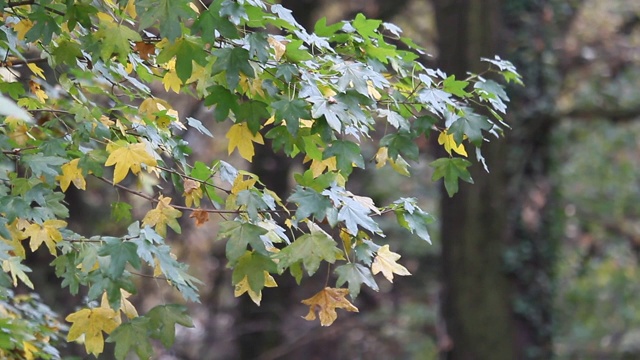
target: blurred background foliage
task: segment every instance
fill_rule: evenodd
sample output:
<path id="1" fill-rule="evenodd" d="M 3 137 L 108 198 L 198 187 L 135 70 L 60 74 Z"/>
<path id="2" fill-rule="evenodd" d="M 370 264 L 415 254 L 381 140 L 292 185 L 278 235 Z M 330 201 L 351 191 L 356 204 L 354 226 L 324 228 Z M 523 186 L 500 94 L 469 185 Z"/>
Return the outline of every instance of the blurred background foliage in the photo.
<path id="1" fill-rule="evenodd" d="M 553 23 L 554 12 L 571 12 L 563 32 L 547 34 L 551 46 L 540 59 L 550 77 L 558 82 L 544 85 L 558 90 L 546 104 L 556 120 L 549 146 L 550 162 L 549 183 L 554 188 L 550 222 L 546 225 L 558 229 L 555 249 L 553 315 L 552 327 L 556 357 L 563 359 L 640 358 L 640 208 L 640 110 L 640 3 L 636 0 L 594 0 L 572 1 L 513 0 L 502 3 L 504 11 L 516 14 L 535 3 Z M 229 359 L 236 358 L 281 359 L 436 359 L 452 346 L 441 314 L 442 290 L 440 243 L 438 223 L 430 229 L 435 244 L 429 246 L 403 233 L 387 232 L 403 256 L 400 261 L 413 274 L 381 288 L 377 293 L 365 288 L 355 303 L 362 312 L 358 314 L 342 314 L 333 326 L 325 328 L 303 320 L 304 306 L 295 300 L 309 297 L 319 284 L 266 289 L 261 309 L 235 298 L 224 262 L 224 243 L 213 241 L 217 228 L 212 221 L 197 229 L 188 219 L 183 219 L 183 236 L 170 239 L 180 259 L 190 264 L 193 275 L 204 281 L 201 304 L 190 304 L 195 329 L 179 328 L 175 348 L 162 354 L 162 359 Z M 436 24 L 432 0 L 293 0 L 284 2 L 305 25 L 325 16 L 329 23 L 361 13 L 396 24 L 427 49 L 426 64 L 434 67 L 438 56 Z M 439 186 L 430 182 L 431 173 L 425 161 L 414 165 L 415 175 L 409 179 L 392 172 L 358 173 L 359 185 L 379 203 L 386 203 L 398 188 L 418 198 L 422 206 L 439 218 Z M 98 192 L 77 194 L 68 199 L 77 227 L 89 235 L 91 227 L 118 231 L 118 224 L 103 214 L 115 200 Z M 130 299 L 144 310 L 173 295 L 150 279 L 140 278 L 145 290 Z M 45 273 L 34 282 L 47 303 L 55 303 L 63 313 L 83 299 L 61 299 L 53 286 L 45 286 L 50 280 Z M 195 135 L 195 159 L 226 154 L 226 145 L 219 135 L 210 143 Z M 185 99 L 179 112 L 212 123 L 210 111 Z M 547 46 L 526 35 L 519 41 L 533 48 Z M 151 178 L 140 186 L 153 186 Z M 72 355 L 72 346 L 61 351 Z M 263 160 L 268 167 L 274 160 Z M 243 167 L 238 158 L 234 166 Z M 419 144 L 428 150 L 431 144 Z M 525 75 L 529 69 L 518 69 Z M 534 89 L 540 84 L 527 84 Z M 223 133 L 213 128 L 214 135 Z M 373 160 L 373 148 L 368 159 Z"/>

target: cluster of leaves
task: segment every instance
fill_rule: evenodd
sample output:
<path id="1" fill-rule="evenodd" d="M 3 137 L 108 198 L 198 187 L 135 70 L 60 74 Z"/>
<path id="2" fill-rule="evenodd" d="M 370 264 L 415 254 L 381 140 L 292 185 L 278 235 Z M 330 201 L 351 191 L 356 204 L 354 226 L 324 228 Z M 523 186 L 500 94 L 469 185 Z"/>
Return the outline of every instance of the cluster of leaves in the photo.
<path id="1" fill-rule="evenodd" d="M 182 307 L 164 304 L 139 317 L 126 298 L 137 291 L 132 277 L 145 266 L 178 290 L 187 301 L 198 301 L 197 280 L 188 274 L 186 265 L 176 260 L 165 238 L 182 230 L 178 220 L 185 211 L 200 226 L 214 213 L 222 217 L 218 239 L 226 239 L 226 254 L 237 296 L 246 293 L 259 305 L 264 287 L 278 286 L 274 277 L 287 271 L 299 281 L 316 273 L 322 263 L 335 264 L 336 288 L 328 287 L 303 302 L 310 307 L 309 320 L 319 316 L 322 325 L 330 325 L 336 318 L 336 308 L 358 311 L 345 297 L 356 297 L 362 284 L 378 290 L 374 275 L 380 271 L 388 279 L 410 273 L 397 261 L 401 256 L 373 241 L 385 236 L 376 219 L 393 212 L 400 226 L 430 242 L 427 226 L 433 218 L 417 206 L 415 199 L 403 198 L 383 207 L 346 189 L 353 169 L 367 166 L 360 144 L 367 140 L 379 149 L 372 158 L 377 168 L 389 165 L 402 175 L 410 176 L 410 162 L 419 160 L 417 140 L 434 132 L 449 155 L 434 161 L 433 181 L 442 178 L 450 196 L 457 191 L 459 178 L 471 183 L 467 147 L 475 148 L 476 158 L 482 161 L 480 150 L 489 133 L 500 137 L 508 98 L 498 83 L 474 73 L 462 80 L 419 64 L 421 49 L 393 25 L 359 15 L 352 21 L 328 25 L 322 18 L 311 34 L 299 25 L 285 7 L 260 0 L 215 0 L 208 7 L 186 0 L 0 1 L 3 13 L 0 41 L 3 60 L 0 87 L 0 147 L 2 151 L 0 182 L 0 256 L 7 286 L 33 286 L 27 274 L 25 243 L 33 252 L 44 244 L 55 259 L 52 263 L 63 287 L 75 294 L 86 287 L 90 305 L 66 317 L 72 324 L 67 340 L 82 339 L 89 354 L 103 352 L 103 331 L 116 345 L 116 358 L 123 359 L 131 350 L 144 359 L 151 354 L 148 338 L 157 338 L 168 347 L 174 340 L 174 325 L 192 326 Z M 303 155 L 307 170 L 293 175 L 297 184 L 286 201 L 264 186 L 259 178 L 218 158 L 207 163 L 190 160 L 191 147 L 182 137 L 186 130 L 213 136 L 200 120 L 180 115 L 167 100 L 154 96 L 149 85 L 159 81 L 167 91 L 194 96 L 213 108 L 213 120 L 232 124 L 226 134 L 229 154 L 235 151 L 250 163 L 257 145 L 270 138 L 273 148 L 291 157 Z M 133 221 L 123 236 L 80 235 L 67 228 L 68 210 L 63 200 L 70 186 L 86 191 L 89 176 L 152 203 L 144 218 Z M 519 76 L 507 61 L 487 58 L 488 70 L 519 83 Z M 113 203 L 113 215 L 118 219 L 132 219 L 132 204 Z M 137 189 L 153 176 L 160 185 Z M 487 118 L 476 111 L 478 106 L 486 109 Z"/>

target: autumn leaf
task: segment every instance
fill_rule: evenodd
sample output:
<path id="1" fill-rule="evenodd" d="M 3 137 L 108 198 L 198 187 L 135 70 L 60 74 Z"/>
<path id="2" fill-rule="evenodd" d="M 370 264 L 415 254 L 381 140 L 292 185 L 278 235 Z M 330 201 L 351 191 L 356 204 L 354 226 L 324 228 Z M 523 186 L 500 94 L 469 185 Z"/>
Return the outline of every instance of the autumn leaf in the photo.
<path id="1" fill-rule="evenodd" d="M 340 308 L 352 312 L 358 312 L 358 309 L 345 298 L 349 293 L 349 289 L 331 288 L 327 287 L 322 290 L 310 298 L 303 300 L 302 303 L 310 307 L 309 312 L 304 318 L 307 320 L 311 321 L 316 319 L 316 310 L 322 326 L 330 326 L 337 318 L 337 314 L 336 309 Z"/>
<path id="2" fill-rule="evenodd" d="M 46 80 L 43 69 L 37 66 L 37 64 L 33 63 L 28 63 L 27 65 L 30 70 L 37 76 L 43 79 L 44 80 Z"/>
<path id="3" fill-rule="evenodd" d="M 2 240 L 13 248 L 13 255 L 23 259 L 26 257 L 24 246 L 22 244 L 22 240 L 26 239 L 27 237 L 22 230 L 29 225 L 26 220 L 20 219 L 16 219 L 10 224 L 5 225 L 10 236 L 9 240 L 0 235 L 0 240 Z M 26 223 L 26 226 L 20 224 L 22 223 Z"/>
<path id="4" fill-rule="evenodd" d="M 191 207 L 193 203 L 198 207 L 200 206 L 200 202 L 203 196 L 203 192 L 200 186 L 200 183 L 194 180 L 190 179 L 186 179 L 183 184 L 184 190 L 183 196 L 185 197 L 185 203 L 187 207 Z"/>
<path id="5" fill-rule="evenodd" d="M 26 34 L 34 25 L 34 24 L 31 20 L 27 19 L 22 19 L 21 21 L 14 25 L 14 27 L 13 27 L 17 34 L 18 39 L 20 40 L 24 40 Z"/>
<path id="6" fill-rule="evenodd" d="M 119 311 L 125 314 L 128 319 L 132 319 L 139 316 L 137 311 L 133 304 L 127 299 L 131 294 L 124 289 L 120 289 L 121 295 L 120 307 Z M 110 308 L 109 304 L 108 295 L 106 291 L 102 295 L 100 308 Z M 122 319 L 118 315 L 115 319 L 118 324 L 120 324 Z"/>
<path id="7" fill-rule="evenodd" d="M 180 226 L 177 220 L 182 214 L 181 212 L 170 205 L 171 199 L 170 197 L 163 197 L 161 194 L 156 208 L 149 211 L 143 219 L 142 225 L 155 227 L 156 232 L 160 235 L 164 237 L 166 236 L 166 229 L 167 225 L 178 233 L 182 232 Z"/>
<path id="8" fill-rule="evenodd" d="M 139 41 L 134 43 L 133 51 L 139 52 L 138 53 L 141 59 L 145 60 L 149 60 L 150 55 L 154 55 L 155 53 L 155 49 L 156 49 L 154 44 L 142 41 Z"/>
<path id="9" fill-rule="evenodd" d="M 119 326 L 118 319 L 119 314 L 111 308 L 100 307 L 92 309 L 82 309 L 67 316 L 65 320 L 73 323 L 70 328 L 67 337 L 67 341 L 75 341 L 84 335 L 84 342 L 87 353 L 97 356 L 104 351 L 104 340 L 102 332 L 109 334 Z"/>
<path id="10" fill-rule="evenodd" d="M 45 221 L 42 225 L 35 223 L 28 226 L 24 231 L 24 235 L 30 238 L 30 247 L 32 251 L 36 251 L 40 247 L 42 243 L 45 243 L 51 254 L 55 256 L 56 254 L 56 243 L 62 240 L 62 236 L 59 229 L 67 226 L 66 222 L 62 220 L 51 219 Z"/>
<path id="11" fill-rule="evenodd" d="M 39 101 L 41 103 L 43 103 L 49 98 L 45 91 L 41 89 L 40 85 L 36 82 L 30 79 L 29 84 L 30 90 L 36 97 Z"/>
<path id="12" fill-rule="evenodd" d="M 252 289 L 249 284 L 248 276 L 245 276 L 240 282 L 235 285 L 234 294 L 235 297 L 238 297 L 247 292 L 254 303 L 259 306 L 262 298 L 262 292 L 260 291 L 257 292 Z M 275 280 L 267 271 L 264 271 L 265 280 L 264 287 L 277 287 Z"/>
<path id="13" fill-rule="evenodd" d="M 193 211 L 191 215 L 188 217 L 196 219 L 195 220 L 197 228 L 198 227 L 209 221 L 209 212 L 206 211 L 202 209 L 198 209 L 194 211 Z"/>
<path id="14" fill-rule="evenodd" d="M 468 156 L 463 144 L 458 144 L 455 142 L 453 134 L 449 134 L 446 130 L 441 132 L 438 138 L 438 143 L 444 146 L 445 150 L 451 155 L 452 150 L 457 153 L 466 157 Z"/>
<path id="15" fill-rule="evenodd" d="M 240 156 L 249 161 L 251 161 L 255 153 L 253 142 L 260 144 L 265 144 L 261 134 L 256 132 L 255 136 L 248 127 L 246 123 L 237 123 L 232 126 L 227 133 L 225 137 L 229 139 L 228 152 L 230 155 L 236 147 L 240 154 Z"/>
<path id="16" fill-rule="evenodd" d="M 395 262 L 400 259 L 400 255 L 389 250 L 389 245 L 387 244 L 378 249 L 376 257 L 375 257 L 371 268 L 374 275 L 380 272 L 391 282 L 393 282 L 393 273 L 402 276 L 412 275 L 405 267 Z"/>
<path id="17" fill-rule="evenodd" d="M 80 159 L 75 159 L 61 166 L 62 174 L 56 177 L 56 180 L 60 182 L 60 187 L 64 193 L 68 188 L 72 181 L 76 188 L 83 190 L 87 189 L 86 188 L 86 182 L 81 170 L 78 165 Z"/>
<path id="18" fill-rule="evenodd" d="M 140 172 L 142 163 L 148 166 L 156 166 L 157 162 L 155 158 L 147 152 L 145 144 L 141 143 L 123 145 L 121 142 L 108 144 L 107 149 L 110 153 L 105 165 L 106 166 L 116 165 L 115 166 L 113 181 L 115 185 L 124 179 L 130 170 L 132 173 L 137 175 Z"/>
<path id="19" fill-rule="evenodd" d="M 163 86 L 164 84 L 165 91 L 169 91 L 169 89 L 173 90 L 176 93 L 180 93 L 182 82 L 177 73 L 175 67 L 176 60 L 174 58 L 169 61 L 165 66 L 167 70 L 162 80 Z"/>

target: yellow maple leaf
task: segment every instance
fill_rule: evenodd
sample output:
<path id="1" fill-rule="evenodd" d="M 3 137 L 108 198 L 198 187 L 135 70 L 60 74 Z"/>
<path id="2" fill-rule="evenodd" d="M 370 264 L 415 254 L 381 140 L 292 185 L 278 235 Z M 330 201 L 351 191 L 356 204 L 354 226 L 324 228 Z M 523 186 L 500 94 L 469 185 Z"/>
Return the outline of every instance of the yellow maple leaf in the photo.
<path id="1" fill-rule="evenodd" d="M 31 20 L 27 19 L 22 19 L 21 21 L 14 25 L 14 27 L 13 27 L 17 34 L 18 39 L 20 40 L 24 40 L 26 34 L 34 25 L 34 24 Z"/>
<path id="2" fill-rule="evenodd" d="M 41 89 L 40 85 L 36 82 L 30 79 L 29 84 L 30 90 L 42 104 L 46 101 L 45 100 L 49 98 L 45 91 Z"/>
<path id="3" fill-rule="evenodd" d="M 445 150 L 451 155 L 452 150 L 457 153 L 466 157 L 468 156 L 463 144 L 457 144 L 454 139 L 453 135 L 444 130 L 440 134 L 438 138 L 438 143 L 444 146 Z"/>
<path id="4" fill-rule="evenodd" d="M 23 341 L 23 349 L 24 355 L 26 360 L 32 360 L 36 359 L 34 353 L 38 353 L 38 347 L 37 347 L 30 342 L 26 341 Z"/>
<path id="5" fill-rule="evenodd" d="M 62 240 L 62 236 L 59 229 L 67 226 L 67 222 L 55 219 L 51 219 L 45 221 L 42 225 L 35 223 L 28 226 L 24 231 L 24 235 L 30 238 L 30 247 L 32 251 L 36 251 L 43 243 L 45 243 L 51 254 L 55 256 L 56 254 L 56 243 Z"/>
<path id="6" fill-rule="evenodd" d="M 257 181 L 258 180 L 256 176 L 240 169 L 237 176 L 234 180 L 231 190 L 230 190 L 232 194 L 237 194 L 243 190 L 247 190 L 254 187 Z M 249 178 L 245 179 L 245 177 L 246 176 Z"/>
<path id="7" fill-rule="evenodd" d="M 169 89 L 173 90 L 176 93 L 180 93 L 180 89 L 182 84 L 182 82 L 178 76 L 174 66 L 176 61 L 174 57 L 164 66 L 167 70 L 162 80 L 163 86 L 164 84 L 165 91 L 169 91 Z"/>
<path id="8" fill-rule="evenodd" d="M 247 78 L 247 76 L 241 73 L 240 75 L 240 79 L 239 83 L 243 91 L 247 93 L 253 97 L 257 94 L 263 97 L 265 96 L 262 86 L 263 80 L 258 78 L 254 79 Z"/>
<path id="9" fill-rule="evenodd" d="M 22 230 L 25 227 L 19 223 L 24 222 L 26 220 L 16 219 L 10 224 L 6 225 L 6 228 L 11 236 L 10 240 L 0 236 L 0 239 L 12 247 L 14 255 L 24 259 L 26 255 L 24 247 L 22 244 L 22 240 L 26 239 L 27 237 Z M 24 225 L 28 226 L 28 222 Z"/>
<path id="10" fill-rule="evenodd" d="M 271 36 L 269 36 L 267 40 L 269 44 L 274 51 L 275 56 L 275 60 L 278 61 L 281 59 L 284 54 L 286 50 L 286 44 L 290 41 L 284 41 L 282 42 Z"/>
<path id="11" fill-rule="evenodd" d="M 378 249 L 376 257 L 375 257 L 371 268 L 374 275 L 380 272 L 391 282 L 393 282 L 393 275 L 394 273 L 398 275 L 403 276 L 411 275 L 409 271 L 404 267 L 396 262 L 401 256 L 398 254 L 390 251 L 389 245 L 385 245 Z"/>
<path id="12" fill-rule="evenodd" d="M 76 188 L 83 190 L 87 189 L 86 188 L 86 180 L 82 174 L 82 170 L 78 167 L 79 159 L 75 159 L 61 166 L 62 174 L 56 177 L 56 180 L 59 181 L 61 189 L 64 193 L 68 188 L 72 181 Z"/>
<path id="13" fill-rule="evenodd" d="M 331 288 L 327 287 L 322 290 L 310 298 L 303 300 L 302 303 L 310 307 L 309 312 L 304 318 L 307 320 L 311 321 L 316 319 L 316 310 L 322 326 L 330 326 L 337 318 L 337 314 L 336 309 L 340 308 L 352 312 L 358 312 L 358 309 L 345 298 L 349 293 L 349 289 Z"/>
<path id="14" fill-rule="evenodd" d="M 148 166 L 156 166 L 157 162 L 155 158 L 147 152 L 145 144 L 141 143 L 131 144 L 128 143 L 124 145 L 121 142 L 111 143 L 106 147 L 110 154 L 104 166 L 116 165 L 115 166 L 113 181 L 115 185 L 124 179 L 130 170 L 133 174 L 137 175 L 141 169 L 141 164 L 144 164 Z"/>
<path id="15" fill-rule="evenodd" d="M 250 288 L 247 275 L 239 283 L 235 285 L 234 294 L 235 297 L 238 297 L 247 292 L 254 303 L 259 306 L 261 301 L 262 296 L 262 292 L 260 291 L 257 292 Z M 277 287 L 275 280 L 267 271 L 264 271 L 265 280 L 264 287 Z"/>
<path id="16" fill-rule="evenodd" d="M 131 18 L 135 19 L 137 16 L 137 14 L 135 4 L 135 0 L 129 0 L 127 4 L 124 9 L 124 10 Z"/>
<path id="17" fill-rule="evenodd" d="M 43 79 L 44 80 L 46 80 L 43 69 L 42 69 L 39 67 L 34 63 L 28 63 L 27 65 L 30 70 L 37 76 Z"/>
<path id="18" fill-rule="evenodd" d="M 198 207 L 200 206 L 200 203 L 203 196 L 203 192 L 201 188 L 200 183 L 194 180 L 190 179 L 186 179 L 183 183 L 184 191 L 183 195 L 185 198 L 185 203 L 187 207 L 191 207 L 193 203 Z"/>
<path id="19" fill-rule="evenodd" d="M 132 294 L 123 289 L 120 289 L 121 295 L 120 307 L 119 311 L 125 314 L 129 320 L 133 318 L 138 317 L 138 312 L 132 304 L 127 298 Z M 110 309 L 108 298 L 106 291 L 102 294 L 101 303 L 100 307 L 103 308 Z M 121 321 L 120 316 L 114 318 L 119 325 Z"/>
<path id="20" fill-rule="evenodd" d="M 178 233 L 182 232 L 180 226 L 177 220 L 182 214 L 181 212 L 170 205 L 171 199 L 170 197 L 165 197 L 161 195 L 157 204 L 156 207 L 148 212 L 143 219 L 142 225 L 155 227 L 156 232 L 160 235 L 164 237 L 166 236 L 166 229 L 167 225 Z"/>
<path id="21" fill-rule="evenodd" d="M 103 352 L 104 348 L 104 340 L 102 332 L 109 334 L 118 327 L 118 313 L 110 308 L 99 307 L 92 309 L 85 308 L 66 316 L 65 320 L 72 323 L 67 336 L 67 341 L 75 341 L 84 335 L 84 343 L 86 351 L 96 356 Z"/>
<path id="22" fill-rule="evenodd" d="M 254 135 L 248 127 L 246 123 L 235 123 L 228 131 L 225 137 L 229 139 L 228 148 L 228 153 L 231 154 L 235 148 L 237 148 L 241 157 L 251 162 L 255 152 L 253 143 L 264 144 L 263 136 L 259 132 Z"/>
<path id="23" fill-rule="evenodd" d="M 388 157 L 388 148 L 386 147 L 380 147 L 375 156 L 376 165 L 376 169 L 379 169 L 383 167 L 387 162 L 389 158 Z"/>
<path id="24" fill-rule="evenodd" d="M 313 159 L 310 168 L 312 172 L 314 178 L 316 178 L 323 174 L 325 170 L 329 171 L 333 171 L 337 170 L 337 157 L 333 156 L 326 159 L 319 160 Z"/>

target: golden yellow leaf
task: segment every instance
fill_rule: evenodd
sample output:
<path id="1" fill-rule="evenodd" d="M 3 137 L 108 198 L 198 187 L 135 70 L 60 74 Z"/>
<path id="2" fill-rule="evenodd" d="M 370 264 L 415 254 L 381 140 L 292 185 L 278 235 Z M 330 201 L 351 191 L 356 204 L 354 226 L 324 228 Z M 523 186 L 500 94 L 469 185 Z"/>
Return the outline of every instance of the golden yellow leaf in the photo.
<path id="1" fill-rule="evenodd" d="M 466 157 L 468 156 L 466 152 L 465 148 L 463 144 L 457 144 L 454 139 L 453 135 L 444 130 L 440 134 L 438 138 L 438 143 L 444 146 L 445 150 L 451 155 L 452 150 L 457 153 Z"/>
<path id="2" fill-rule="evenodd" d="M 129 0 L 124 10 L 131 18 L 135 19 L 137 16 L 137 14 L 135 4 L 135 0 Z"/>
<path id="3" fill-rule="evenodd" d="M 40 85 L 36 82 L 30 79 L 29 84 L 30 90 L 42 104 L 46 101 L 45 100 L 49 98 L 47 94 L 41 89 Z"/>
<path id="4" fill-rule="evenodd" d="M 58 229 L 68 226 L 66 222 L 62 220 L 51 219 L 45 221 L 42 225 L 35 223 L 28 226 L 24 231 L 24 235 L 30 238 L 30 247 L 32 251 L 36 251 L 40 247 L 42 243 L 45 243 L 51 254 L 55 256 L 56 254 L 56 243 L 62 240 L 62 235 Z"/>
<path id="5" fill-rule="evenodd" d="M 274 50 L 275 56 L 275 60 L 278 61 L 281 59 L 284 54 L 286 50 L 286 43 L 288 43 L 288 41 L 281 42 L 273 37 L 269 36 L 267 40 L 269 44 Z"/>
<path id="6" fill-rule="evenodd" d="M 24 40 L 26 34 L 34 25 L 34 24 L 31 20 L 27 19 L 22 19 L 21 21 L 14 25 L 14 30 L 16 31 L 18 39 L 20 40 Z"/>
<path id="7" fill-rule="evenodd" d="M 120 289 L 121 294 L 121 298 L 120 307 L 119 311 L 125 314 L 129 320 L 133 318 L 138 317 L 137 311 L 131 302 L 127 299 L 131 294 L 124 289 Z M 110 309 L 108 298 L 106 291 L 102 294 L 101 303 L 100 307 L 103 308 Z M 119 315 L 116 319 L 116 321 L 119 325 L 121 323 L 121 319 Z"/>
<path id="8" fill-rule="evenodd" d="M 383 167 L 386 163 L 388 159 L 388 148 L 386 147 L 380 147 L 375 156 L 376 166 L 377 170 Z"/>
<path id="9" fill-rule="evenodd" d="M 257 292 L 254 291 L 250 288 L 247 275 L 235 286 L 234 292 L 234 296 L 238 297 L 247 292 L 254 303 L 259 306 L 261 301 L 262 295 L 261 291 Z M 267 271 L 264 271 L 265 281 L 264 287 L 277 287 L 275 280 Z"/>
<path id="10" fill-rule="evenodd" d="M 203 196 L 203 192 L 200 186 L 201 184 L 194 180 L 190 179 L 186 179 L 183 184 L 184 188 L 183 196 L 185 197 L 185 203 L 187 207 L 191 207 L 193 203 L 198 207 L 200 206 L 200 202 Z"/>
<path id="11" fill-rule="evenodd" d="M 64 193 L 68 188 L 72 181 L 76 188 L 83 190 L 87 189 L 86 188 L 86 182 L 84 177 L 82 174 L 82 170 L 78 167 L 79 159 L 75 159 L 61 166 L 62 174 L 56 177 L 56 180 L 59 181 L 61 189 Z"/>
<path id="12" fill-rule="evenodd" d="M 248 127 L 246 123 L 235 123 L 228 131 L 225 137 L 229 139 L 228 148 L 228 153 L 231 154 L 235 148 L 237 148 L 241 157 L 251 162 L 255 152 L 253 143 L 264 144 L 263 136 L 259 132 L 254 135 Z"/>
<path id="13" fill-rule="evenodd" d="M 241 73 L 240 75 L 240 79 L 239 83 L 243 91 L 248 94 L 252 97 L 258 94 L 263 97 L 265 96 L 264 92 L 262 88 L 262 79 L 259 78 L 253 79 L 248 78 L 247 76 Z"/>
<path id="14" fill-rule="evenodd" d="M 409 165 L 399 154 L 395 161 L 389 158 L 389 162 L 392 168 L 393 169 L 398 173 L 405 176 L 410 176 L 409 167 Z"/>
<path id="15" fill-rule="evenodd" d="M 335 171 L 337 168 L 337 160 L 335 156 L 333 156 L 326 159 L 321 160 L 317 160 L 313 159 L 311 166 L 310 164 L 310 169 L 312 172 L 314 178 L 316 178 L 323 174 L 325 170 L 330 171 Z"/>
<path id="16" fill-rule="evenodd" d="M 6 225 L 7 229 L 11 236 L 11 239 L 6 239 L 0 235 L 0 239 L 9 245 L 13 248 L 13 255 L 17 256 L 24 259 L 26 255 L 24 247 L 22 244 L 22 240 L 26 239 L 27 237 L 22 230 L 24 226 L 21 228 L 20 222 L 24 222 L 24 220 L 15 219 L 11 224 Z M 28 222 L 24 225 L 28 226 Z"/>
<path id="17" fill-rule="evenodd" d="M 24 356 L 26 360 L 34 360 L 35 358 L 34 352 L 38 352 L 38 348 L 30 342 L 26 341 L 23 341 L 23 348 Z"/>
<path id="18" fill-rule="evenodd" d="M 201 209 L 196 209 L 198 210 L 193 211 L 191 215 L 188 217 L 196 219 L 195 220 L 196 226 L 198 227 L 209 221 L 209 212 L 206 211 Z"/>
<path id="19" fill-rule="evenodd" d="M 87 352 L 97 356 L 104 351 L 104 340 L 102 332 L 109 334 L 119 326 L 117 319 L 119 314 L 111 308 L 98 307 L 100 308 L 88 309 L 86 308 L 73 313 L 67 316 L 65 320 L 72 323 L 67 336 L 67 341 L 75 341 L 84 335 L 84 344 Z"/>
<path id="20" fill-rule="evenodd" d="M 180 93 L 180 89 L 182 84 L 182 82 L 178 76 L 174 66 L 176 61 L 174 57 L 164 66 L 167 70 L 162 80 L 163 86 L 164 84 L 165 91 L 169 91 L 169 89 L 173 90 L 176 93 Z"/>
<path id="21" fill-rule="evenodd" d="M 302 303 L 310 307 L 309 312 L 304 318 L 307 320 L 311 321 L 316 319 L 316 310 L 322 326 L 330 326 L 337 318 L 337 314 L 336 309 L 340 308 L 352 312 L 358 312 L 358 309 L 345 298 L 349 293 L 349 289 L 331 288 L 327 287 L 322 290 L 310 298 L 303 300 Z"/>
<path id="22" fill-rule="evenodd" d="M 235 179 L 231 189 L 231 193 L 236 195 L 243 190 L 247 190 L 254 187 L 257 181 L 257 177 L 253 176 L 247 172 L 241 170 Z M 247 180 L 244 176 L 248 176 Z"/>
<path id="23" fill-rule="evenodd" d="M 367 80 L 367 87 L 368 93 L 372 98 L 376 100 L 376 101 L 381 99 L 381 94 L 378 92 L 373 83 L 371 80 Z"/>
<path id="24" fill-rule="evenodd" d="M 42 69 L 39 67 L 34 63 L 28 63 L 27 65 L 30 70 L 37 76 L 43 79 L 44 80 L 46 80 L 43 69 Z"/>
<path id="25" fill-rule="evenodd" d="M 389 245 L 385 245 L 378 249 L 376 257 L 375 257 L 371 268 L 374 275 L 380 272 L 382 272 L 385 278 L 386 278 L 391 282 L 393 282 L 393 273 L 402 276 L 412 275 L 405 267 L 395 262 L 402 257 L 398 254 L 390 251 Z"/>
<path id="26" fill-rule="evenodd" d="M 116 143 L 111 143 L 106 147 L 110 154 L 104 166 L 116 165 L 115 166 L 113 181 L 115 185 L 124 179 L 130 170 L 133 174 L 137 175 L 141 169 L 141 164 L 144 164 L 148 166 L 156 166 L 157 162 L 155 158 L 146 151 L 146 147 L 144 143 L 128 144 L 130 143 L 123 144 L 118 142 Z"/>
<path id="27" fill-rule="evenodd" d="M 171 199 L 170 197 L 164 197 L 161 195 L 156 207 L 148 212 L 143 219 L 142 226 L 148 226 L 155 227 L 156 232 L 160 235 L 164 237 L 166 236 L 166 227 L 169 226 L 178 233 L 180 233 L 180 226 L 176 220 L 182 215 L 181 211 L 174 208 L 170 205 Z"/>

